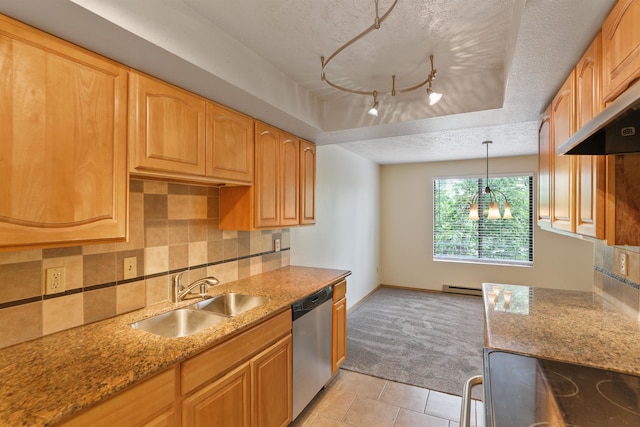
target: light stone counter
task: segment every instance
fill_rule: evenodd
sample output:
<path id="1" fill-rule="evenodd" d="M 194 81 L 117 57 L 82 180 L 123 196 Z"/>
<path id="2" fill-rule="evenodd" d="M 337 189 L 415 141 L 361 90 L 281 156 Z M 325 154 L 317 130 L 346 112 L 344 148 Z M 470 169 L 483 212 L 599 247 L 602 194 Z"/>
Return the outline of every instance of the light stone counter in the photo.
<path id="1" fill-rule="evenodd" d="M 561 290 L 512 285 L 486 283 L 482 285 L 485 310 L 485 346 L 490 348 L 601 368 L 640 376 L 640 323 L 624 314 L 598 295 L 590 292 Z M 500 291 L 496 300 L 492 302 L 489 293 L 496 285 Z M 512 292 L 510 304 L 504 304 L 504 290 Z"/>
<path id="2" fill-rule="evenodd" d="M 290 266 L 211 288 L 210 295 L 232 292 L 239 292 L 266 296 L 272 299 L 267 304 L 239 315 L 194 335 L 180 338 L 167 338 L 131 328 L 130 323 L 179 307 L 171 303 L 160 304 L 103 321 L 75 328 L 9 347 L 0 350 L 0 426 L 40 426 L 49 425 L 97 403 L 108 397 L 252 326 L 272 315 L 287 309 L 292 303 L 328 285 L 337 283 L 349 275 L 349 271 Z M 189 305 L 198 300 L 182 301 L 179 306 Z"/>

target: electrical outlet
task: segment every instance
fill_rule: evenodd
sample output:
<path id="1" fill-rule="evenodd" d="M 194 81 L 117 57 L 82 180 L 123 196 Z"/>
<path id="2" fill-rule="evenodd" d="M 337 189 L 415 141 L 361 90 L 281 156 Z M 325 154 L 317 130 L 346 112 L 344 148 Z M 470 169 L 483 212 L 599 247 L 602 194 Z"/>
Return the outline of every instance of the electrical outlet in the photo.
<path id="1" fill-rule="evenodd" d="M 274 239 L 274 250 L 275 252 L 279 252 L 280 250 L 280 239 Z"/>
<path id="2" fill-rule="evenodd" d="M 625 253 L 621 253 L 620 256 L 620 274 L 624 277 L 628 276 L 627 275 L 627 254 Z"/>
<path id="3" fill-rule="evenodd" d="M 124 258 L 124 263 L 123 276 L 124 280 L 131 279 L 137 277 L 137 257 L 133 256 L 135 257 L 130 257 Z"/>
<path id="4" fill-rule="evenodd" d="M 65 291 L 65 267 L 58 267 L 54 268 L 50 268 L 46 269 L 45 294 L 51 294 L 60 293 Z"/>

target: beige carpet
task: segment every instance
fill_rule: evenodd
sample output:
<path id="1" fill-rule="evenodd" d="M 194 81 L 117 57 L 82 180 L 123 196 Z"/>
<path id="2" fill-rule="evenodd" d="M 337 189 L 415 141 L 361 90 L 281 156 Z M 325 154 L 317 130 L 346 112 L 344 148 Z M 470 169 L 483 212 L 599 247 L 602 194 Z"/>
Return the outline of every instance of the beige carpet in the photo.
<path id="1" fill-rule="evenodd" d="M 413 291 L 391 288 L 380 288 L 362 304 L 349 314 L 347 324 L 347 358 L 342 368 L 382 378 L 461 396 L 464 383 L 470 377 L 482 374 L 484 329 L 482 301 L 481 297 Z M 481 387 L 475 387 L 473 398 L 482 398 Z"/>

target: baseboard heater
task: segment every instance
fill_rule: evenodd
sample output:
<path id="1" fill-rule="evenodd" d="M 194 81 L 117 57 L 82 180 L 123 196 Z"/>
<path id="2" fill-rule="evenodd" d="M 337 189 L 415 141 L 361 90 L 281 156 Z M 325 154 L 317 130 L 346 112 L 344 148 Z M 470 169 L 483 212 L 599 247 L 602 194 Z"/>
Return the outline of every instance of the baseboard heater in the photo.
<path id="1" fill-rule="evenodd" d="M 458 286 L 446 285 L 446 283 L 443 287 L 443 292 L 448 293 L 460 294 L 478 296 L 482 296 L 482 289 Z"/>

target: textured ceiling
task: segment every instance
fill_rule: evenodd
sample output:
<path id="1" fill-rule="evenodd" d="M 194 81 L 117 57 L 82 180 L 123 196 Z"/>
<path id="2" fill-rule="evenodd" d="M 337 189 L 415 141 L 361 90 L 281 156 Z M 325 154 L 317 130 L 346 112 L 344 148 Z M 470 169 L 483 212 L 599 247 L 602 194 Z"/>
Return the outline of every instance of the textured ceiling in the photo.
<path id="1" fill-rule="evenodd" d="M 440 0 L 418 1 L 400 0 L 381 28 L 358 41 L 335 58 L 325 71 L 332 80 L 352 89 L 383 92 L 391 90 L 391 75 L 397 75 L 396 87 L 407 87 L 424 80 L 429 71 L 428 56 L 433 53 L 438 74 L 432 85 L 445 96 L 436 106 L 428 106 L 424 90 L 393 96 L 380 95 L 380 115 L 376 119 L 365 113 L 373 101 L 370 96 L 347 94 L 329 87 L 320 80 L 321 56 L 326 56 L 373 23 L 375 0 L 30 0 L 26 2 L 0 0 L 0 11 L 103 54 L 283 128 L 320 144 L 337 144 L 381 164 L 485 157 L 481 141 L 492 140 L 491 157 L 533 154 L 537 152 L 537 119 L 597 31 L 615 0 Z M 379 0 L 381 16 L 394 0 Z"/>

